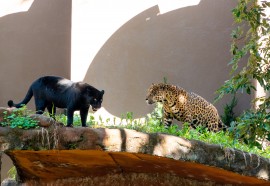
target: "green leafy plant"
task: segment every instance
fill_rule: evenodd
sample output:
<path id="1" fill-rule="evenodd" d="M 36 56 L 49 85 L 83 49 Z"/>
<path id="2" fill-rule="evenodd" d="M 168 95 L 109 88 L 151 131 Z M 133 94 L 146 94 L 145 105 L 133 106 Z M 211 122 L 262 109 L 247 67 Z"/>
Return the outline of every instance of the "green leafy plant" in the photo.
<path id="1" fill-rule="evenodd" d="M 257 111 L 246 111 L 245 113 L 234 122 L 232 122 L 232 127 L 234 128 L 235 132 L 235 137 L 243 139 L 246 143 L 252 146 L 256 146 L 260 148 L 262 148 L 262 146 L 259 142 L 259 141 L 263 141 L 267 139 L 269 140 L 270 134 L 270 116 L 268 113 Z"/>
<path id="2" fill-rule="evenodd" d="M 9 116 L 7 112 L 3 113 L 5 114 L 4 118 L 4 122 L 1 123 L 1 126 L 9 126 L 12 128 L 19 128 L 24 129 L 37 128 L 38 126 L 38 121 L 37 121 L 30 117 L 30 115 L 31 111 L 27 110 L 27 109 L 24 105 L 24 107 L 16 109 L 15 109 Z"/>
<path id="3" fill-rule="evenodd" d="M 237 104 L 237 98 L 234 96 L 236 95 L 234 95 L 230 103 L 226 104 L 224 107 L 224 113 L 225 114 L 221 115 L 221 119 L 224 124 L 229 127 L 231 126 L 231 122 L 235 121 L 236 120 L 236 116 L 234 112 L 234 109 Z"/>
<path id="4" fill-rule="evenodd" d="M 232 58 L 229 64 L 231 67 L 230 79 L 226 81 L 217 91 L 217 100 L 222 98 L 226 94 L 234 94 L 240 91 L 251 94 L 252 91 L 256 91 L 254 84 L 255 79 L 261 87 L 266 91 L 269 91 L 270 87 L 270 73 L 269 69 L 270 65 L 270 26 L 268 18 L 264 11 L 270 7 L 270 2 L 264 1 L 259 2 L 256 0 L 239 0 L 237 6 L 232 11 L 236 28 L 232 31 L 231 36 L 232 40 L 231 49 Z M 239 137 L 247 131 L 248 143 L 252 146 L 256 145 L 260 138 L 264 138 L 265 136 L 269 136 L 269 128 L 270 128 L 267 115 L 270 104 L 270 97 L 262 97 L 253 99 L 253 103 L 260 101 L 258 108 L 244 112 L 243 115 L 238 118 L 234 124 Z M 239 68 L 240 63 L 244 63 L 241 69 Z"/>
<path id="5" fill-rule="evenodd" d="M 153 111 L 151 112 L 153 113 L 148 114 L 146 119 L 146 123 L 148 124 L 161 125 L 163 122 L 163 104 L 161 103 L 156 103 L 156 105 Z"/>
<path id="6" fill-rule="evenodd" d="M 28 116 L 17 116 L 13 114 L 8 117 L 8 118 L 10 121 L 10 127 L 13 128 L 20 128 L 24 129 L 37 128 L 37 126 L 38 128 L 37 121 Z"/>

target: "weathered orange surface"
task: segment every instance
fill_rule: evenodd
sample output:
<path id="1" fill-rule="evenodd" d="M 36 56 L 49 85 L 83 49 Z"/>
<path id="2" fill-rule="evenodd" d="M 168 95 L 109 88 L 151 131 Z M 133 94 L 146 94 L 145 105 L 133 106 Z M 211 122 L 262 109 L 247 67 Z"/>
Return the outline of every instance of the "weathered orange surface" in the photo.
<path id="1" fill-rule="evenodd" d="M 169 174 L 183 178 L 201 181 L 212 181 L 219 184 L 248 185 L 269 185 L 269 182 L 251 177 L 241 175 L 221 169 L 191 162 L 177 161 L 172 159 L 144 154 L 140 154 L 121 152 L 110 152 L 95 150 L 47 150 L 41 151 L 19 150 L 14 150 L 7 153 L 13 157 L 14 162 L 23 176 L 25 180 L 38 180 L 46 182 L 56 179 L 91 177 L 95 177 L 104 176 L 110 174 L 139 173 L 150 173 Z"/>

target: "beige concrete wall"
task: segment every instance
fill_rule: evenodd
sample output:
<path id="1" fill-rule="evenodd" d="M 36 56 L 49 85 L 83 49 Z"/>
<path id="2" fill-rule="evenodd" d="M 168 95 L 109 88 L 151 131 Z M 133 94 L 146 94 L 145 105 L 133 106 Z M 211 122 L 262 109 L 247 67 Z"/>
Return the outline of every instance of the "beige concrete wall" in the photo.
<path id="1" fill-rule="evenodd" d="M 38 77 L 44 75 L 58 75 L 70 78 L 70 59 L 71 37 L 71 0 L 35 0 L 29 10 L 25 12 L 20 12 L 0 17 L 0 86 L 0 106 L 7 106 L 7 101 L 10 99 L 14 99 L 14 101 L 19 101 L 23 99 L 31 82 Z M 33 102 L 32 100 L 29 107 L 33 109 Z"/>
<path id="2" fill-rule="evenodd" d="M 84 0 L 72 1 L 72 7 L 70 1 L 35 0 L 28 11 L 10 14 L 0 18 L 0 59 L 1 63 L 0 74 L 1 83 L 0 96 L 0 105 L 5 106 L 8 99 L 21 100 L 24 96 L 30 83 L 39 76 L 46 75 L 60 75 L 78 81 L 85 81 L 105 91 L 104 104 L 105 109 L 112 114 L 119 117 L 123 113 L 129 111 L 134 112 L 136 117 L 140 117 L 151 111 L 152 107 L 147 106 L 144 100 L 147 89 L 151 83 L 163 81 L 163 77 L 167 78 L 169 83 L 176 84 L 196 93 L 213 102 L 215 90 L 228 78 L 229 69 L 227 64 L 230 59 L 230 34 L 232 27 L 231 9 L 236 5 L 234 0 L 210 0 L 180 1 L 187 3 L 182 6 L 174 0 L 169 0 L 171 11 L 166 11 L 165 3 L 156 3 L 161 1 L 155 1 L 139 2 L 135 0 L 124 1 L 118 0 L 109 3 L 104 0 Z M 237 112 L 249 107 L 249 97 L 241 94 Z M 217 103 L 218 111 L 223 112 L 223 105 L 230 99 L 225 99 Z M 33 108 L 33 100 L 28 107 Z M 185 6 L 191 2 L 196 2 L 189 6 Z M 72 21 L 72 35 L 71 32 L 71 19 Z"/>
<path id="3" fill-rule="evenodd" d="M 149 106 L 145 104 L 145 97 L 147 88 L 153 83 L 159 82 L 163 82 L 163 77 L 167 78 L 169 83 L 175 84 L 200 95 L 212 103 L 216 95 L 214 93 L 228 77 L 230 69 L 227 65 L 230 60 L 230 35 L 233 24 L 231 10 L 237 3 L 232 0 L 200 0 L 198 5 L 176 8 L 168 12 L 160 13 L 161 5 L 157 4 L 153 1 L 152 5 L 130 18 L 117 29 L 110 36 L 99 49 L 93 58 L 87 58 L 88 68 L 84 80 L 100 88 L 105 89 L 104 101 L 103 105 L 108 112 L 116 116 L 120 117 L 122 113 L 129 111 L 134 112 L 136 117 L 141 117 L 152 111 L 153 107 Z M 114 17 L 114 14 L 124 14 L 128 8 L 129 12 L 135 11 L 130 5 L 124 4 L 123 7 L 109 5 L 112 7 L 92 7 L 93 9 L 98 8 L 103 12 L 102 16 Z M 240 95 L 237 110 L 238 114 L 243 108 L 249 108 L 250 97 L 245 95 Z M 96 30 L 98 25 L 102 28 L 100 32 L 110 32 L 106 25 L 95 24 L 91 21 L 88 22 L 89 30 Z M 93 20 L 93 17 L 99 18 L 98 13 L 85 16 L 86 10 L 80 20 L 85 19 L 84 23 L 87 24 L 87 20 Z M 231 99 L 227 98 L 216 104 L 218 109 L 222 114 L 224 104 Z M 107 19 L 107 24 L 118 20 Z M 116 10 L 111 12 L 107 10 L 110 9 Z M 80 11 L 83 12 L 83 6 Z"/>

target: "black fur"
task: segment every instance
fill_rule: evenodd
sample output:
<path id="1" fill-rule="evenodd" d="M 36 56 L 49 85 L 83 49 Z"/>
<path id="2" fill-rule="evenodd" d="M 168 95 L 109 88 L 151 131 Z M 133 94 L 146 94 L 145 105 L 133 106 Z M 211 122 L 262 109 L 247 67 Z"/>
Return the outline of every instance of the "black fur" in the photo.
<path id="1" fill-rule="evenodd" d="M 28 103 L 34 95 L 36 109 L 36 113 L 42 114 L 46 107 L 50 115 L 54 117 L 56 107 L 61 108 L 67 108 L 67 126 L 72 126 L 73 121 L 73 117 L 74 111 L 79 110 L 81 118 L 82 126 L 85 127 L 89 108 L 91 104 L 93 112 L 100 108 L 102 103 L 103 99 L 104 90 L 100 91 L 86 83 L 78 82 L 73 82 L 67 79 L 61 77 L 51 76 L 45 76 L 40 78 L 33 82 L 28 91 L 23 101 L 17 104 L 16 104 L 11 100 L 8 101 L 8 107 L 15 107 L 19 108 Z"/>

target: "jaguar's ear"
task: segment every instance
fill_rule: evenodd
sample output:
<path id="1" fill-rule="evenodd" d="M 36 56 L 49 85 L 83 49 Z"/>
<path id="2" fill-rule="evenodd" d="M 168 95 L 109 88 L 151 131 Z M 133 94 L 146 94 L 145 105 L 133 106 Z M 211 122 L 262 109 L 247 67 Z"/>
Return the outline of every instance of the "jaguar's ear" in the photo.
<path id="1" fill-rule="evenodd" d="M 161 83 L 160 86 L 161 91 L 162 90 L 166 90 L 166 84 Z"/>
<path id="2" fill-rule="evenodd" d="M 103 90 L 101 90 L 101 94 L 104 95 L 105 91 Z"/>
<path id="3" fill-rule="evenodd" d="M 151 87 L 158 87 L 159 85 L 159 83 L 152 83 Z"/>

